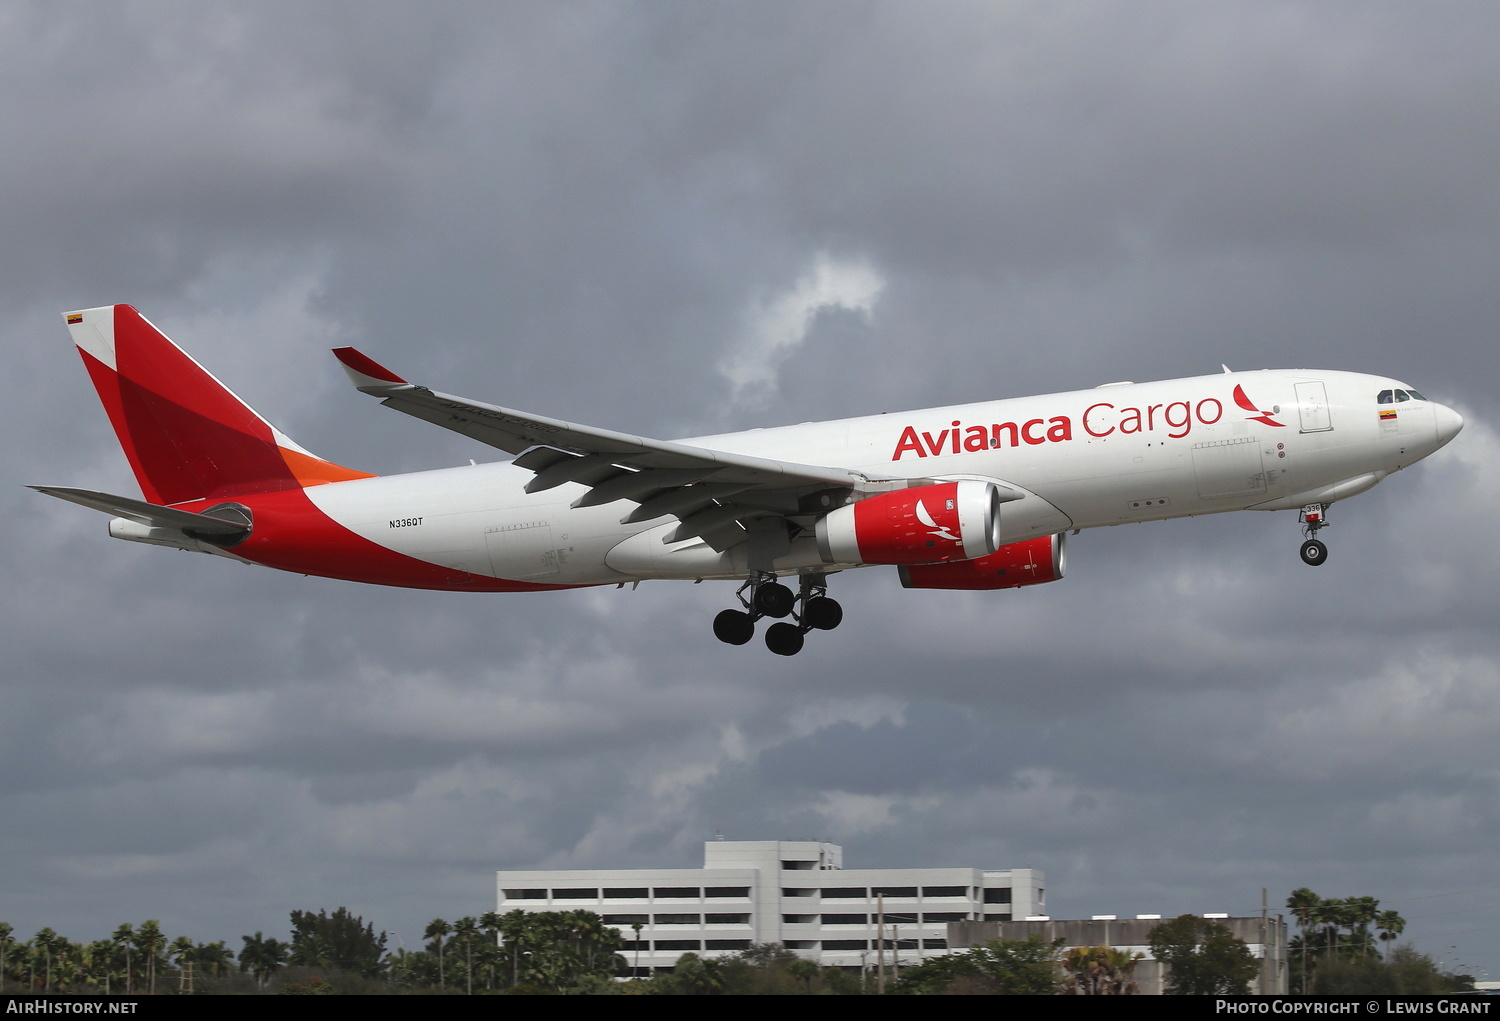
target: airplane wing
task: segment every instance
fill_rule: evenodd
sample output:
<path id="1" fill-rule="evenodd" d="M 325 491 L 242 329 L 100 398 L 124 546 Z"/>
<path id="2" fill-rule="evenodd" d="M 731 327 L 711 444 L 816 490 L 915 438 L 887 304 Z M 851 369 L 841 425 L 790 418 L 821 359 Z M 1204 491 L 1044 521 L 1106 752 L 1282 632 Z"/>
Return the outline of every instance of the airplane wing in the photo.
<path id="1" fill-rule="evenodd" d="M 552 419 L 456 397 L 412 384 L 351 347 L 333 351 L 359 391 L 377 397 L 386 406 L 516 455 L 515 465 L 535 472 L 525 491 L 535 494 L 572 481 L 590 488 L 572 504 L 576 508 L 629 499 L 639 505 L 622 519 L 622 524 L 675 514 L 682 523 L 663 538 L 668 544 L 697 536 L 721 552 L 747 538 L 742 523 L 757 519 L 816 514 L 843 503 L 848 493 L 890 488 L 894 477 L 871 476 L 846 469 L 798 464 L 648 438 Z"/>

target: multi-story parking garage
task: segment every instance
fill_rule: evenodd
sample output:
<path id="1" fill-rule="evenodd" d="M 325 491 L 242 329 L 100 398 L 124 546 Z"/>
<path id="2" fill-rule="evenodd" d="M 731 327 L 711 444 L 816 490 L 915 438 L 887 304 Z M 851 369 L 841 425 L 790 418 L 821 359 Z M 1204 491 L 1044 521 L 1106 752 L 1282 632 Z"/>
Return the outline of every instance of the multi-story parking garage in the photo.
<path id="1" fill-rule="evenodd" d="M 988 870 L 973 868 L 843 869 L 841 846 L 819 841 L 720 841 L 707 842 L 703 869 L 504 871 L 497 874 L 498 910 L 558 911 L 583 909 L 596 912 L 625 935 L 628 960 L 643 973 L 672 965 L 685 951 L 711 957 L 744 949 L 755 943 L 775 942 L 824 965 L 855 967 L 874 963 L 882 944 L 886 960 L 912 961 L 947 952 L 947 923 L 962 921 L 1013 921 L 1044 914 L 1043 873 L 1032 869 Z"/>

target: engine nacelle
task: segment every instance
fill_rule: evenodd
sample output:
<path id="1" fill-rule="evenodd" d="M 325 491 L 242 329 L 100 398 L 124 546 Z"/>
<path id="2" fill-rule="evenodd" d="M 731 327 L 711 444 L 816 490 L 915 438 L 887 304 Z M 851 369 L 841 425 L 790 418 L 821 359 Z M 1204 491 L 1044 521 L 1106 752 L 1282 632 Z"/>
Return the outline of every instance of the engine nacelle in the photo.
<path id="1" fill-rule="evenodd" d="M 981 558 L 947 563 L 901 566 L 899 570 L 902 584 L 905 588 L 979 590 L 1011 588 L 1060 580 L 1065 575 L 1065 532 L 1004 546 L 992 554 Z"/>
<path id="2" fill-rule="evenodd" d="M 929 564 L 968 560 L 989 555 L 1000 548 L 1000 493 L 993 483 L 965 480 L 897 490 L 873 496 L 830 512 L 816 523 L 816 537 L 821 558 L 827 564 Z"/>

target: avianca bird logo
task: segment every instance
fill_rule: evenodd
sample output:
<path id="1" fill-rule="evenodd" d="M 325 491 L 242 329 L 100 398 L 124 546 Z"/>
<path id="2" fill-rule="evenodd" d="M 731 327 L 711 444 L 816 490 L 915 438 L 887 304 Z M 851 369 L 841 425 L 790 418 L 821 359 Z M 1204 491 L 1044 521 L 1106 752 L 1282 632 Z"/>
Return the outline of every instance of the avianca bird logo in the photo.
<path id="1" fill-rule="evenodd" d="M 1269 413 L 1261 411 L 1246 395 L 1241 385 L 1236 384 L 1233 391 L 1233 399 L 1240 408 L 1253 413 L 1249 419 L 1274 427 L 1284 427 L 1284 423 L 1278 422 L 1271 418 Z"/>
<path id="2" fill-rule="evenodd" d="M 919 521 L 925 526 L 933 530 L 931 534 L 938 538 L 957 543 L 962 541 L 960 536 L 953 534 L 944 526 L 939 525 L 934 519 L 920 499 L 915 507 L 915 513 Z"/>

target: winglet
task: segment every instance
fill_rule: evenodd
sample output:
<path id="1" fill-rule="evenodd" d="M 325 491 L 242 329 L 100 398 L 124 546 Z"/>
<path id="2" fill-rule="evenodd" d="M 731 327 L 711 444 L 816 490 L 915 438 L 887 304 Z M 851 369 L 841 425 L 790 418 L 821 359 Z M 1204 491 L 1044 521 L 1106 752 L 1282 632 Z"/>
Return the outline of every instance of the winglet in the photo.
<path id="1" fill-rule="evenodd" d="M 409 385 L 407 381 L 352 347 L 333 348 L 334 354 L 342 364 L 346 373 L 357 388 L 364 390 L 368 388 L 383 389 L 393 386 Z"/>

